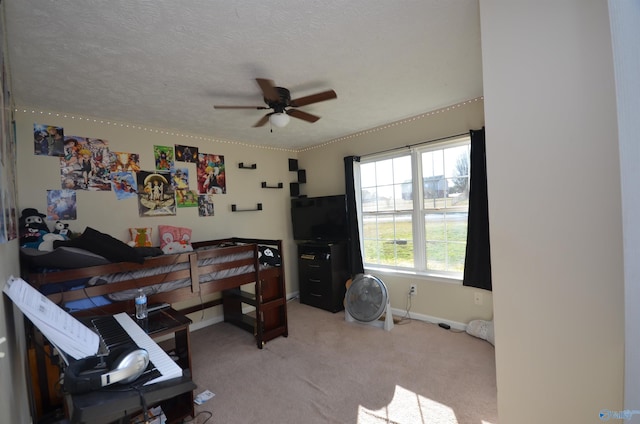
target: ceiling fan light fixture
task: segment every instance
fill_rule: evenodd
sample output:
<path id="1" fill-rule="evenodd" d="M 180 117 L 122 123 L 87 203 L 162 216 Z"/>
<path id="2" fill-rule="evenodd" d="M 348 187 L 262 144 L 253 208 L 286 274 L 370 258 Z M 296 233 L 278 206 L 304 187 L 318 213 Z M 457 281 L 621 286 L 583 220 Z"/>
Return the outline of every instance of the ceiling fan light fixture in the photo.
<path id="1" fill-rule="evenodd" d="M 290 118 L 286 113 L 274 113 L 270 115 L 269 120 L 272 125 L 279 128 L 282 128 L 288 125 Z"/>

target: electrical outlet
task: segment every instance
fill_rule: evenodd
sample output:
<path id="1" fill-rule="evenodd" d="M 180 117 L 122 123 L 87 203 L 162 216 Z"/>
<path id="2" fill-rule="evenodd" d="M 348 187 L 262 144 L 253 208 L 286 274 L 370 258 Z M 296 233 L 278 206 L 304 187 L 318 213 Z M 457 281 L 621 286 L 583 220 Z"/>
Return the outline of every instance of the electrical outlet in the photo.
<path id="1" fill-rule="evenodd" d="M 474 301 L 475 305 L 482 305 L 483 303 L 483 294 L 480 292 L 474 292 Z"/>
<path id="2" fill-rule="evenodd" d="M 417 295 L 417 288 L 416 284 L 411 284 L 409 291 L 409 296 L 413 296 Z"/>

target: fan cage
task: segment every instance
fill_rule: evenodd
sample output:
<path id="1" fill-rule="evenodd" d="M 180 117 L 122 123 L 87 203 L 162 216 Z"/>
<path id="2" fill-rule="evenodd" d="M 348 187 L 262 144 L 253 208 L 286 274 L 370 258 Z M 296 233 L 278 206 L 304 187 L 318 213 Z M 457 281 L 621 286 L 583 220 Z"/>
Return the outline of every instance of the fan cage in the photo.
<path id="1" fill-rule="evenodd" d="M 349 314 L 358 321 L 365 322 L 369 322 L 377 320 L 385 312 L 388 301 L 388 292 L 386 286 L 383 281 L 373 275 L 365 274 L 359 274 L 353 281 L 346 293 L 345 300 L 346 298 L 345 306 Z"/>

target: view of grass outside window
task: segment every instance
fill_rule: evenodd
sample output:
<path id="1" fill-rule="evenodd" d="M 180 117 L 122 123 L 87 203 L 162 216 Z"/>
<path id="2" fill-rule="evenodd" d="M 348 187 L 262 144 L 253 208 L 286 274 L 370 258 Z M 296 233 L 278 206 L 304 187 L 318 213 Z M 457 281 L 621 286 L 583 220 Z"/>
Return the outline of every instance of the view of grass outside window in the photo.
<path id="1" fill-rule="evenodd" d="M 463 272 L 467 232 L 469 181 L 469 137 L 426 146 L 388 156 L 369 159 L 363 158 L 360 167 L 360 179 L 361 199 L 359 215 L 361 219 L 361 239 L 363 243 L 363 255 L 365 266 L 411 270 L 460 278 Z"/>

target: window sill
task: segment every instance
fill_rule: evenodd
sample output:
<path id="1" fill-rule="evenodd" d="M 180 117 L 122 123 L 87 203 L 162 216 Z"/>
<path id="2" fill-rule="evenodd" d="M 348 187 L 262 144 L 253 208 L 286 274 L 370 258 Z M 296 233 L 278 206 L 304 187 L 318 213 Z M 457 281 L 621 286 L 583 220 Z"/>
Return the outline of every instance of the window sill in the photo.
<path id="1" fill-rule="evenodd" d="M 385 275 L 409 277 L 407 276 L 417 277 L 436 282 L 459 285 L 462 285 L 462 276 L 455 276 L 446 274 L 421 272 L 410 270 L 391 269 L 387 268 L 365 267 L 365 272 Z"/>

